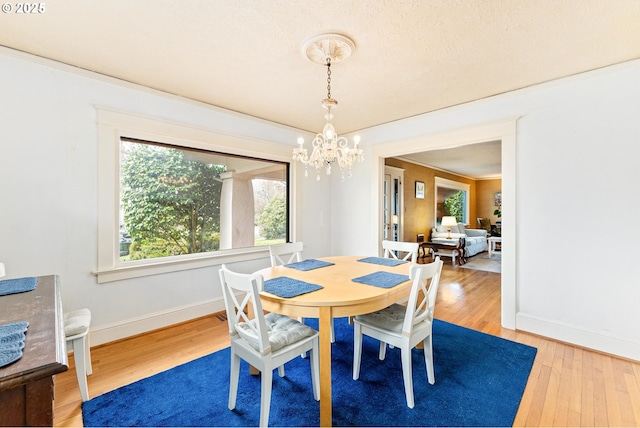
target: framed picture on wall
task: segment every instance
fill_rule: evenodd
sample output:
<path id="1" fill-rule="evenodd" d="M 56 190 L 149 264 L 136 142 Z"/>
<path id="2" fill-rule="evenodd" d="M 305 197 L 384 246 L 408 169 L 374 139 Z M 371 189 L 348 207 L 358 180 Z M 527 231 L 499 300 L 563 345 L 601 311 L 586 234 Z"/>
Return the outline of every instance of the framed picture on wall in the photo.
<path id="1" fill-rule="evenodd" d="M 424 182 L 418 181 L 415 182 L 415 186 L 416 198 L 419 199 L 424 199 L 425 186 Z"/>
<path id="2" fill-rule="evenodd" d="M 495 202 L 495 206 L 500 207 L 501 207 L 501 192 L 495 192 L 494 198 Z"/>

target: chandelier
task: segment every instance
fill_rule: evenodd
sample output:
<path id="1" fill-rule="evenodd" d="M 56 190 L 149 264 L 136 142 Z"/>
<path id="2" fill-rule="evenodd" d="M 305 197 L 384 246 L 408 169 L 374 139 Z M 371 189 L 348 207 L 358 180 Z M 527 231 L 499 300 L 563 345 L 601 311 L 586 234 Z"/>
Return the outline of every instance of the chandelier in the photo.
<path id="1" fill-rule="evenodd" d="M 298 146 L 293 151 L 293 161 L 299 161 L 305 165 L 305 178 L 308 174 L 307 168 L 310 164 L 316 170 L 316 180 L 320 180 L 320 169 L 324 168 L 327 175 L 331 174 L 333 165 L 337 164 L 341 171 L 341 177 L 344 181 L 345 170 L 350 178 L 352 164 L 364 161 L 363 150 L 359 148 L 360 136 L 353 137 L 353 146 L 350 147 L 347 138 L 338 135 L 331 121 L 333 117 L 332 110 L 337 107 L 338 102 L 331 97 L 331 65 L 349 57 L 355 48 L 354 43 L 346 37 L 338 34 L 324 34 L 313 38 L 305 43 L 303 50 L 308 59 L 315 63 L 321 64 L 327 67 L 327 98 L 323 99 L 321 104 L 328 111 L 325 115 L 326 122 L 321 133 L 317 134 L 311 143 L 312 151 L 310 156 L 304 145 L 304 137 L 297 138 Z"/>

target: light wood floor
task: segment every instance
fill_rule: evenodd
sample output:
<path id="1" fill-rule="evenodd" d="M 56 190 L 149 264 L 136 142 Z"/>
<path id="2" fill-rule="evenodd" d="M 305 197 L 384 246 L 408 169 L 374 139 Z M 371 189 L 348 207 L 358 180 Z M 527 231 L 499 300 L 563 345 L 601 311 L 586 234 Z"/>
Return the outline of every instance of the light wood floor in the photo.
<path id="1" fill-rule="evenodd" d="M 500 274 L 455 268 L 445 262 L 436 309 L 436 318 L 536 347 L 538 351 L 515 421 L 514 426 L 640 426 L 640 363 L 617 358 L 525 333 L 500 328 Z M 117 388 L 228 346 L 228 335 L 225 322 L 214 315 L 121 341 L 92 348 L 93 373 L 88 379 L 90 396 L 94 397 Z M 55 426 L 82 426 L 81 404 L 72 357 L 70 357 L 70 370 L 55 377 Z"/>

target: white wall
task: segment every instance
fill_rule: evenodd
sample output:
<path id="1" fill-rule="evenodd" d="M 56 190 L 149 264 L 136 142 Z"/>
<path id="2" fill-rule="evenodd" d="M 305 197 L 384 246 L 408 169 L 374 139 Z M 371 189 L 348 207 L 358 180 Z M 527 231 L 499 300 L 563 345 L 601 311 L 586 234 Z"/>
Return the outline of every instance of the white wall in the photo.
<path id="1" fill-rule="evenodd" d="M 88 307 L 92 312 L 92 343 L 97 344 L 223 309 L 217 278 L 217 266 L 99 284 L 92 272 L 97 268 L 98 202 L 98 170 L 100 166 L 97 143 L 96 105 L 201 128 L 219 133 L 284 144 L 292 149 L 299 134 L 296 130 L 160 93 L 5 49 L 0 47 L 0 261 L 5 263 L 8 278 L 57 274 L 61 279 L 64 310 Z M 300 198 L 294 223 L 295 239 L 305 240 L 305 256 L 314 257 L 326 254 L 330 249 L 329 182 L 299 178 L 292 189 Z M 268 255 L 266 251 L 263 258 L 231 267 L 247 272 L 268 266 Z"/>
<path id="2" fill-rule="evenodd" d="M 435 146 L 430 136 L 477 127 L 483 124 L 518 117 L 517 125 L 515 167 L 516 229 L 515 265 L 516 328 L 525 330 L 614 354 L 640 360 L 640 285 L 640 228 L 636 227 L 640 212 L 637 196 L 640 177 L 640 61 L 634 61 L 448 109 L 407 119 L 360 132 L 363 144 L 374 152 L 399 151 L 404 144 L 408 150 L 427 150 Z M 343 202 L 333 206 L 333 223 L 343 218 L 359 218 L 359 224 L 369 224 L 372 236 L 377 230 L 370 220 L 376 209 L 375 198 L 362 191 L 357 204 L 348 202 L 353 188 L 344 187 L 340 197 L 338 188 L 334 189 L 334 199 Z M 333 235 L 332 246 L 334 252 L 362 252 L 363 230 L 350 224 Z M 374 175 L 377 159 L 370 159 L 364 175 Z M 369 240 L 368 251 L 374 251 L 377 243 Z M 370 197 L 368 204 L 361 199 Z"/>
<path id="3" fill-rule="evenodd" d="M 515 196 L 517 245 L 515 251 L 517 328 L 640 360 L 640 294 L 639 279 L 640 234 L 635 222 L 640 216 L 636 195 L 640 177 L 640 61 L 617 66 L 381 126 L 360 132 L 365 149 L 419 142 L 422 137 L 518 117 Z M 298 134 L 295 130 L 125 84 L 0 48 L 0 261 L 5 262 L 8 278 L 53 274 L 61 276 L 64 309 L 88 307 L 93 311 L 94 344 L 179 321 L 222 307 L 214 267 L 99 284 L 91 273 L 97 265 L 97 172 L 99 165 L 97 145 L 96 105 L 196 126 L 208 130 L 294 146 Z M 304 240 L 306 255 L 376 253 L 378 245 L 377 205 L 379 160 L 365 152 L 365 163 L 356 165 L 353 178 L 341 182 L 338 175 L 316 182 L 314 175 L 304 180 L 300 166 L 294 192 L 299 203 L 295 222 L 296 238 Z M 248 272 L 267 265 L 267 257 L 232 267 Z"/>

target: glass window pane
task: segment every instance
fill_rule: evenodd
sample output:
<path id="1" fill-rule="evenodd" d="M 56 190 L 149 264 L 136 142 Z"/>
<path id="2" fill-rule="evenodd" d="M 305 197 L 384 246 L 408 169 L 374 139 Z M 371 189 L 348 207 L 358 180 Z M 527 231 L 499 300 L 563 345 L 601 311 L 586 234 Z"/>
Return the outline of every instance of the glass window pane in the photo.
<path id="1" fill-rule="evenodd" d="M 227 249 L 267 245 L 271 242 L 286 242 L 288 235 L 288 165 L 284 163 L 142 141 L 122 137 L 120 148 L 120 224 L 119 237 L 121 262 L 217 251 Z"/>
<path id="2" fill-rule="evenodd" d="M 468 224 L 468 214 L 469 210 L 468 203 L 469 191 L 461 189 L 469 186 L 462 183 L 457 183 L 449 180 L 445 180 L 436 178 L 436 224 L 440 224 L 443 216 L 455 216 L 458 222 Z"/>

